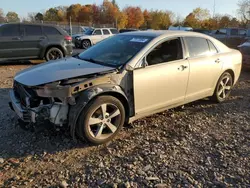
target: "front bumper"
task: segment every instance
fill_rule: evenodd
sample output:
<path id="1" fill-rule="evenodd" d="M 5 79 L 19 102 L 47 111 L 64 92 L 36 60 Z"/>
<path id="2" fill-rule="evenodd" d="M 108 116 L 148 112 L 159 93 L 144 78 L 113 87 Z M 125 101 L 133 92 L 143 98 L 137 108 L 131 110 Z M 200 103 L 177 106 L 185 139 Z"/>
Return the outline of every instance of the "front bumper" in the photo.
<path id="1" fill-rule="evenodd" d="M 59 126 L 62 126 L 67 123 L 68 112 L 69 110 L 69 105 L 60 103 L 56 103 L 44 105 L 39 105 L 38 107 L 32 108 L 28 108 L 22 105 L 20 100 L 15 96 L 15 94 L 14 90 L 11 90 L 9 94 L 11 102 L 9 103 L 10 107 L 24 123 L 43 123 L 48 120 L 52 123 Z"/>

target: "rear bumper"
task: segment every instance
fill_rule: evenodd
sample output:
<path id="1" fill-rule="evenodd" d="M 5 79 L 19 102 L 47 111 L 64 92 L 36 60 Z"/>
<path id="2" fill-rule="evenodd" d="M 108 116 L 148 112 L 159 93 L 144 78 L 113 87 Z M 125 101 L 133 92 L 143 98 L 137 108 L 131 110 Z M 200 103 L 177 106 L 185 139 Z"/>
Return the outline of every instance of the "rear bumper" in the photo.
<path id="1" fill-rule="evenodd" d="M 65 56 L 71 56 L 73 53 L 73 44 L 68 44 L 70 45 L 66 45 L 65 48 Z"/>

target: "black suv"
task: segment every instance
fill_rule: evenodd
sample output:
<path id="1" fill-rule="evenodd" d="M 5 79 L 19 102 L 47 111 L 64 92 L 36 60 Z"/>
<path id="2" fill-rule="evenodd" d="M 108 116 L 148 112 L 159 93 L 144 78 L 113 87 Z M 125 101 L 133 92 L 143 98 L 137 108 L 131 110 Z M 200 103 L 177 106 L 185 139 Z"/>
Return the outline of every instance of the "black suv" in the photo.
<path id="1" fill-rule="evenodd" d="M 46 59 L 47 61 L 52 60 L 59 59 L 72 54 L 73 50 L 72 39 L 64 30 L 59 27 L 55 26 L 40 24 L 30 24 L 16 23 L 14 24 L 4 24 L 0 25 L 0 60 L 6 59 L 10 60 L 23 59 Z"/>

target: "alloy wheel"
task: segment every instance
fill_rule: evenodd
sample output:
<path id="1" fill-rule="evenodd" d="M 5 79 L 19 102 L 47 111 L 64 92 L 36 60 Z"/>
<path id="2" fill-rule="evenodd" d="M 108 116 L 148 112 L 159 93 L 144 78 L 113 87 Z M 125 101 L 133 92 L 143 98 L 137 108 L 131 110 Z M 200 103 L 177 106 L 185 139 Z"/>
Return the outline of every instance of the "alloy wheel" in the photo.
<path id="1" fill-rule="evenodd" d="M 61 52 L 55 49 L 56 50 L 51 50 L 48 55 L 49 59 L 50 60 L 54 60 L 61 59 L 63 57 Z"/>
<path id="2" fill-rule="evenodd" d="M 217 92 L 218 97 L 223 100 L 227 98 L 229 96 L 232 86 L 232 79 L 230 75 L 226 74 L 221 80 L 221 83 L 220 81 L 219 86 Z"/>
<path id="3" fill-rule="evenodd" d="M 92 137 L 99 140 L 103 140 L 106 139 L 114 134 L 117 130 L 121 120 L 121 113 L 119 109 L 116 105 L 112 104 L 105 103 L 96 108 L 93 112 L 88 121 L 88 128 L 90 133 Z"/>

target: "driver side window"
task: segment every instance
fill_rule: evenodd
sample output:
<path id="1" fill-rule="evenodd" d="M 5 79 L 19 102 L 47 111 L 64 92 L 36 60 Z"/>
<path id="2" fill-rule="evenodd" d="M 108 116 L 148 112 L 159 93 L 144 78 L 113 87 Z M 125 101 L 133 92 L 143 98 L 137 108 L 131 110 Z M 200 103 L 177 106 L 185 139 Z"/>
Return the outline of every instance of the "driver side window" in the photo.
<path id="1" fill-rule="evenodd" d="M 165 63 L 178 60 L 183 59 L 183 53 L 182 46 L 180 38 L 176 38 L 178 39 L 174 39 L 166 41 L 160 44 L 151 51 L 146 57 L 146 62 L 148 66 L 150 66 L 158 64 Z"/>
<path id="2" fill-rule="evenodd" d="M 101 30 L 97 29 L 99 30 L 95 30 L 93 34 L 94 35 L 102 35 L 102 34 Z"/>

